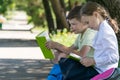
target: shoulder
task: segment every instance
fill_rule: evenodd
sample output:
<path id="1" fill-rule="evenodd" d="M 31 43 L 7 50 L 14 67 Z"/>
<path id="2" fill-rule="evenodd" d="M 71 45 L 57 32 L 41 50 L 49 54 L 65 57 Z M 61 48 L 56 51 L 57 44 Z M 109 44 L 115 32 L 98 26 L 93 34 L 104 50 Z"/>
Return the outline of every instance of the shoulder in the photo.
<path id="1" fill-rule="evenodd" d="M 112 28 L 106 20 L 104 20 L 100 25 L 100 29 L 98 30 L 102 33 L 100 34 L 104 34 L 105 36 L 105 34 L 112 35 L 110 34 L 115 34 L 113 29 Z"/>
<path id="2" fill-rule="evenodd" d="M 86 33 L 89 33 L 87 34 L 92 33 L 96 33 L 97 31 L 89 28 L 86 30 Z"/>
<path id="3" fill-rule="evenodd" d="M 84 34 L 85 36 L 89 36 L 92 37 L 93 36 L 94 37 L 96 35 L 97 31 L 92 29 L 88 28 Z"/>

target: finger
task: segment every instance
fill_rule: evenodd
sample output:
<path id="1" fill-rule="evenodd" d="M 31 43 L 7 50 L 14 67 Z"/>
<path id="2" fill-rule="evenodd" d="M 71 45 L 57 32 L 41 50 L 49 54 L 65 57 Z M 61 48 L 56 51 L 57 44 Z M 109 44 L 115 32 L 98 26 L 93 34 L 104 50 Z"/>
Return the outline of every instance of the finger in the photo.
<path id="1" fill-rule="evenodd" d="M 83 60 L 80 60 L 80 62 L 83 66 L 84 64 Z"/>
<path id="2" fill-rule="evenodd" d="M 49 50 L 50 48 L 48 44 L 47 44 L 44 46 L 47 47 Z"/>

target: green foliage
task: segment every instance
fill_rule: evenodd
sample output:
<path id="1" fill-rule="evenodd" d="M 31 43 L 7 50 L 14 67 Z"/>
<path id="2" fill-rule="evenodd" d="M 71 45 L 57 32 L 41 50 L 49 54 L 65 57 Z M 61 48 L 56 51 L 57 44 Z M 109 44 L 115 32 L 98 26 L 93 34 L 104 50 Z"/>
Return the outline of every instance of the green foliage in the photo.
<path id="1" fill-rule="evenodd" d="M 41 1 L 39 0 L 30 0 L 30 2 L 29 0 L 25 9 L 26 13 L 27 11 L 28 16 L 32 17 L 29 19 L 29 23 L 31 23 L 31 22 L 36 26 L 38 26 L 43 25 L 44 27 L 45 16 L 43 6 Z"/>
<path id="2" fill-rule="evenodd" d="M 8 9 L 8 7 L 9 9 L 12 4 L 14 2 L 11 0 L 0 0 L 0 14 L 5 14 Z"/>
<path id="3" fill-rule="evenodd" d="M 47 27 L 41 28 L 43 27 L 35 26 L 37 27 L 33 27 L 31 30 L 31 32 L 35 33 L 39 33 L 43 31 L 47 31 L 49 29 Z"/>
<path id="4" fill-rule="evenodd" d="M 118 66 L 120 69 L 120 60 Z"/>
<path id="5" fill-rule="evenodd" d="M 86 1 L 84 0 L 71 0 L 72 5 L 73 4 L 77 2 L 80 3 L 84 3 Z"/>
<path id="6" fill-rule="evenodd" d="M 42 4 L 42 0 L 13 0 L 16 5 L 16 9 L 18 10 L 22 10 L 26 11 L 26 12 L 28 16 L 28 24 L 31 23 L 33 23 L 36 28 L 36 26 L 43 27 L 46 25 L 45 22 L 45 16 L 44 9 Z"/>

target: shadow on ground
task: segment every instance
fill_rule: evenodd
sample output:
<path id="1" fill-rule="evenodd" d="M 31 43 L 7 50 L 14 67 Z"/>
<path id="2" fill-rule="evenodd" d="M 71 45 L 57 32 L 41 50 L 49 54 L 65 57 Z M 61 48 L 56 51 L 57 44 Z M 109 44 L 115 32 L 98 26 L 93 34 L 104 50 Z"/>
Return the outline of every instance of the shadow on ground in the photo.
<path id="1" fill-rule="evenodd" d="M 48 76 L 49 70 L 51 69 L 50 65 L 51 66 L 53 65 L 49 62 L 51 61 L 45 60 L 30 60 L 32 59 L 28 60 L 30 59 L 25 60 L 15 59 L 0 59 L 0 80 L 46 80 L 47 74 Z"/>
<path id="2" fill-rule="evenodd" d="M 32 40 L 22 39 L 0 39 L 0 47 L 38 47 L 37 42 L 36 44 L 36 40 Z"/>

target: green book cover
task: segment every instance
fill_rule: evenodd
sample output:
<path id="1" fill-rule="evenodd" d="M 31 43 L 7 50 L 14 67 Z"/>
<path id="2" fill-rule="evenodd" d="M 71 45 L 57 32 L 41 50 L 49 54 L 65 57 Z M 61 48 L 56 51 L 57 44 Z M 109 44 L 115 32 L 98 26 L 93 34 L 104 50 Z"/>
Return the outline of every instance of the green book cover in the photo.
<path id="1" fill-rule="evenodd" d="M 38 45 L 40 48 L 46 60 L 47 59 L 53 59 L 54 57 L 52 50 L 48 49 L 45 45 L 48 40 L 50 40 L 48 33 L 44 31 L 45 32 L 43 32 L 36 36 L 36 40 L 38 44 Z"/>
<path id="2" fill-rule="evenodd" d="M 69 57 L 67 57 L 76 61 L 80 61 L 81 57 L 81 56 L 78 55 L 73 53 L 70 53 Z"/>

